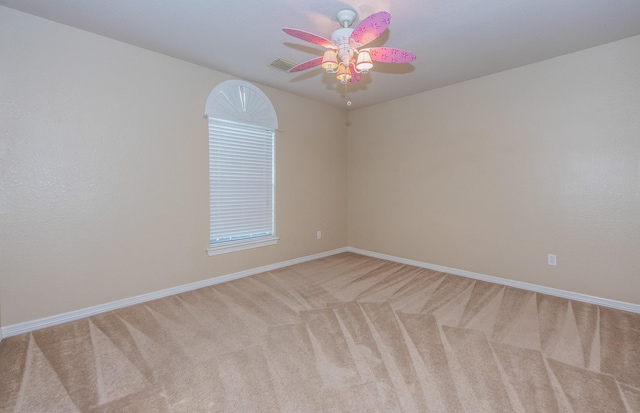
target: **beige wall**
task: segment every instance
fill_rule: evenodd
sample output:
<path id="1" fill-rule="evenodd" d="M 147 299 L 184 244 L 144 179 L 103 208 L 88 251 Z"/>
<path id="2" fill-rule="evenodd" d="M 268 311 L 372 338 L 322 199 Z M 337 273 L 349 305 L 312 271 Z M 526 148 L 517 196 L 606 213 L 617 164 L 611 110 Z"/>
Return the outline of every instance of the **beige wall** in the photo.
<path id="1" fill-rule="evenodd" d="M 208 229 L 207 122 L 202 116 L 206 96 L 215 85 L 231 76 L 0 7 L 0 283 L 0 325 L 5 326 L 350 245 L 396 256 L 603 297 L 640 304 L 640 115 L 640 37 L 634 38 L 349 113 L 349 129 L 344 111 L 262 86 L 277 110 L 281 130 L 277 134 L 277 228 L 279 245 L 214 257 L 206 256 Z M 558 254 L 558 267 L 546 266 L 546 253 Z M 315 231 L 323 230 L 323 240 L 315 240 Z"/>
<path id="2" fill-rule="evenodd" d="M 349 246 L 435 264 L 607 298 L 640 304 L 640 36 L 349 113 L 349 189 Z M 558 266 L 547 266 L 547 253 L 557 254 Z"/>
<path id="3" fill-rule="evenodd" d="M 213 257 L 208 257 L 208 171 L 207 120 L 203 118 L 205 99 L 215 85 L 231 76 L 15 11 L 0 6 L 0 150 L 3 157 L 0 208 L 1 247 L 0 278 L 1 325 L 9 325 L 231 273 L 347 246 L 346 198 L 346 112 L 259 85 L 273 103 L 279 117 L 277 144 L 277 245 Z M 322 240 L 316 240 L 316 230 L 322 230 Z"/>

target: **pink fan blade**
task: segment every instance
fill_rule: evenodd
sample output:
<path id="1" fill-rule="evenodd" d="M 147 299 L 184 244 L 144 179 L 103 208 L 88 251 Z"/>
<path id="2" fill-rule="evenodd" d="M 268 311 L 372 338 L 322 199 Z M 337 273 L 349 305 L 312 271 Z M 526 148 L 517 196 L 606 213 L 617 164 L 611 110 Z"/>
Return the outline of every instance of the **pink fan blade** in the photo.
<path id="1" fill-rule="evenodd" d="M 294 37 L 323 47 L 328 48 L 337 49 L 336 45 L 330 40 L 320 36 L 304 31 L 298 29 L 286 28 L 281 29 L 286 33 Z"/>
<path id="2" fill-rule="evenodd" d="M 417 58 L 413 53 L 403 50 L 394 48 L 380 47 L 373 47 L 368 49 L 372 60 L 377 62 L 394 63 L 408 63 L 413 61 Z"/>
<path id="3" fill-rule="evenodd" d="M 351 75 L 350 83 L 355 83 L 359 82 L 362 76 L 362 74 L 357 71 L 356 72 L 355 64 L 356 66 L 356 61 L 353 57 L 350 62 L 350 70 L 352 77 Z"/>
<path id="4" fill-rule="evenodd" d="M 318 66 L 322 64 L 322 57 L 318 57 L 299 64 L 290 69 L 289 72 L 294 73 L 292 72 L 297 72 L 309 69 L 313 67 Z"/>
<path id="5" fill-rule="evenodd" d="M 367 44 L 374 40 L 378 37 L 386 30 L 390 23 L 391 15 L 387 12 L 379 12 L 371 15 L 360 22 L 356 28 L 352 31 L 351 39 L 363 45 Z"/>

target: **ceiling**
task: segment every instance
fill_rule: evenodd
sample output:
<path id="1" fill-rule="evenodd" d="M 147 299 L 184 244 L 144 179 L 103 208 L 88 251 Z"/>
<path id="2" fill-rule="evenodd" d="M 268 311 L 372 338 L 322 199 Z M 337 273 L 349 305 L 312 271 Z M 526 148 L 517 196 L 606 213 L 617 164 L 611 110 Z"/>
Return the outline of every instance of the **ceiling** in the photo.
<path id="1" fill-rule="evenodd" d="M 217 70 L 222 72 L 346 109 L 354 109 L 467 80 L 640 34 L 640 0 L 322 0 L 179 0 L 0 0 L 0 4 L 18 10 Z M 390 28 L 370 45 L 407 49 L 418 56 L 412 64 L 378 64 L 357 84 L 349 84 L 349 98 L 354 104 L 347 108 L 343 87 L 332 75 L 326 74 L 319 68 L 292 74 L 272 67 L 270 63 L 279 57 L 298 63 L 322 55 L 322 48 L 284 34 L 282 27 L 297 28 L 329 38 L 339 25 L 335 18 L 336 12 L 344 7 L 357 11 L 360 20 L 375 12 L 388 11 L 392 16 Z"/>

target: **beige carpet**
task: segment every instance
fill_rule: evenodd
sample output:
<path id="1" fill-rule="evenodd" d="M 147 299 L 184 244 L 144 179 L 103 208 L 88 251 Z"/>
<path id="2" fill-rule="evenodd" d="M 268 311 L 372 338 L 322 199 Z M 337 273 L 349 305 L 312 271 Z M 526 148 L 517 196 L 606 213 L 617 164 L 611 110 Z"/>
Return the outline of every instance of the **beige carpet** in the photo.
<path id="1" fill-rule="evenodd" d="M 0 346 L 0 412 L 521 412 L 640 412 L 640 314 L 634 314 L 346 253 L 146 303 L 3 340 Z"/>

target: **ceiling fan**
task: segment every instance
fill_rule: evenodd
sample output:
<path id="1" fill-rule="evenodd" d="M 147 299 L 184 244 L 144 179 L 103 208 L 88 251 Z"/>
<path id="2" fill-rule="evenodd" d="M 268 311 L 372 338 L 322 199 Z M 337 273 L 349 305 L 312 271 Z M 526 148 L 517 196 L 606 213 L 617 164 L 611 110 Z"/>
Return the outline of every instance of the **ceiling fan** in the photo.
<path id="1" fill-rule="evenodd" d="M 331 40 L 302 30 L 290 28 L 283 28 L 284 32 L 294 37 L 326 48 L 324 55 L 299 64 L 290 69 L 289 72 L 297 72 L 320 66 L 325 69 L 327 73 L 335 73 L 338 80 L 343 84 L 358 82 L 373 66 L 373 62 L 396 63 L 408 63 L 413 61 L 417 58 L 413 53 L 400 49 L 384 47 L 364 47 L 380 36 L 389 26 L 391 17 L 390 13 L 384 11 L 373 14 L 363 20 L 354 28 L 350 28 L 357 16 L 356 11 L 349 9 L 339 10 L 336 17 L 342 27 L 333 32 Z"/>

